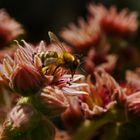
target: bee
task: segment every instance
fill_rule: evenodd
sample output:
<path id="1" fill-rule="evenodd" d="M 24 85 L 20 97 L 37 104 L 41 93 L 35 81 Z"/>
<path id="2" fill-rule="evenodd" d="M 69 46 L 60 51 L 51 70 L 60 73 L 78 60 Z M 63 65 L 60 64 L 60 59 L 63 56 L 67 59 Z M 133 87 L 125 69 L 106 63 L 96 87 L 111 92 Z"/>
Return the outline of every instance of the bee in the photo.
<path id="1" fill-rule="evenodd" d="M 42 52 L 38 54 L 36 54 L 40 57 L 43 64 L 42 69 L 42 71 L 45 75 L 47 68 L 48 70 L 48 66 L 52 64 L 55 65 L 55 70 L 54 68 L 53 74 L 54 74 L 56 70 L 60 67 L 62 67 L 66 69 L 70 70 L 70 71 L 72 75 L 72 78 L 74 74 L 80 63 L 80 60 L 74 55 L 66 51 L 64 47 L 57 37 L 56 36 L 55 34 L 49 31 L 48 33 L 50 38 L 50 40 L 51 42 L 56 44 L 61 50 L 62 52 L 51 51 L 43 52 Z"/>

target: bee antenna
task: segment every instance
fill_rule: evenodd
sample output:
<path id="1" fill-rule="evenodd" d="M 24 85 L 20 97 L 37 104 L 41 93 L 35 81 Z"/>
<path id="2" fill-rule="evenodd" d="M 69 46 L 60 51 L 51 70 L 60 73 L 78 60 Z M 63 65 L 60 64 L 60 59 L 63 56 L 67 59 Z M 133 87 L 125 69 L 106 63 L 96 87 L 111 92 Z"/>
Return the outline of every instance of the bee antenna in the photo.
<path id="1" fill-rule="evenodd" d="M 79 68 L 83 73 L 88 74 L 85 70 L 85 69 L 82 68 L 80 64 Z"/>
<path id="2" fill-rule="evenodd" d="M 86 74 L 88 74 L 82 66 L 84 64 L 84 60 L 83 62 L 80 62 L 79 69 Z"/>
<path id="3" fill-rule="evenodd" d="M 81 60 L 79 61 L 83 60 L 84 57 L 83 56 L 85 55 L 81 54 L 73 54 L 79 59 Z"/>

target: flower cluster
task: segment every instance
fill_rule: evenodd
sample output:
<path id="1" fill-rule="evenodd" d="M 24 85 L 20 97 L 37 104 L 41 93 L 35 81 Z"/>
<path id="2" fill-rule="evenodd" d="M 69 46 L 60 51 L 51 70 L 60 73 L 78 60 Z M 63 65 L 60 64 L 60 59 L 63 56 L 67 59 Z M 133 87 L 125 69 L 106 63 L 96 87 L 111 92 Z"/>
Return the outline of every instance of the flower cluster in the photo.
<path id="1" fill-rule="evenodd" d="M 107 8 L 100 4 L 97 5 L 93 4 L 89 4 L 88 8 L 89 14 L 86 21 L 80 18 L 78 21 L 78 25 L 71 23 L 68 28 L 64 28 L 61 32 L 60 34 L 64 40 L 70 44 L 77 50 L 76 53 L 79 53 L 79 51 L 86 57 L 84 65 L 87 72 L 92 74 L 92 71 L 96 70 L 99 67 L 101 67 L 110 73 L 114 70 L 117 64 L 119 68 L 120 62 L 122 65 L 122 61 L 119 59 L 118 54 L 121 58 L 121 52 L 124 55 L 128 52 L 130 48 L 129 48 L 127 43 L 123 40 L 123 37 L 130 36 L 135 33 L 138 28 L 137 12 L 130 12 L 126 9 L 122 10 L 123 11 L 118 12 L 115 6 L 110 7 L 109 11 Z M 130 61 L 133 60 L 132 64 L 138 57 L 136 58 L 137 54 L 135 50 L 135 49 L 130 53 L 134 52 L 134 55 L 130 54 L 127 55 L 132 55 L 132 58 L 130 58 Z M 118 49 L 114 50 L 117 52 L 114 52 L 110 51 L 117 45 Z M 126 48 L 125 50 L 123 49 Z"/>
<path id="2" fill-rule="evenodd" d="M 139 58 L 140 54 L 136 47 L 130 43 L 128 39 L 133 36 L 138 28 L 137 12 L 131 12 L 126 9 L 118 11 L 116 7 L 112 6 L 108 9 L 100 4 L 95 5 L 94 3 L 88 5 L 88 16 L 86 19 L 80 18 L 77 24 L 72 23 L 60 32 L 60 35 L 64 40 L 63 44 L 52 32 L 48 32 L 50 39 L 50 44 L 42 41 L 36 45 L 29 43 L 22 39 L 21 41 L 14 40 L 15 45 L 9 45 L 11 41 L 24 32 L 20 24 L 8 16 L 4 10 L 0 10 L 0 47 L 6 45 L 10 47 L 0 50 L 0 108 L 0 140 L 10 140 L 21 139 L 32 140 L 37 139 L 46 140 L 57 140 L 61 139 L 66 140 L 75 139 L 73 140 L 108 139 L 140 139 L 140 131 L 140 75 Z M 131 132 L 134 127 L 136 131 L 135 137 Z"/>
<path id="3" fill-rule="evenodd" d="M 89 88 L 85 90 L 87 90 L 89 94 L 89 96 L 84 97 L 84 95 L 81 99 L 81 107 L 85 116 L 85 117 L 89 118 L 93 118 L 95 116 L 101 115 L 101 114 L 106 112 L 107 111 L 115 104 L 116 104 L 116 98 L 115 100 L 116 94 L 121 94 L 120 88 L 116 81 L 109 75 L 106 72 L 102 71 L 100 72 L 95 72 L 96 84 L 95 82 L 94 86 L 90 79 L 87 79 L 87 84 L 88 82 Z"/>
<path id="4" fill-rule="evenodd" d="M 1 78 L 1 82 L 8 87 L 8 86 L 15 92 L 23 96 L 19 100 L 17 104 L 11 111 L 7 119 L 4 124 L 7 123 L 3 127 L 1 134 L 1 137 L 6 134 L 14 138 L 17 136 L 11 136 L 11 133 L 23 133 L 23 131 L 28 131 L 28 129 L 36 129 L 36 128 L 40 122 L 45 117 L 50 118 L 59 115 L 63 112 L 69 107 L 69 103 L 67 97 L 68 96 L 77 96 L 83 94 L 87 94 L 86 90 L 81 92 L 80 87 L 84 87 L 88 85 L 81 79 L 84 79 L 84 76 L 80 74 L 71 75 L 68 69 L 62 66 L 57 67 L 57 59 L 60 59 L 62 62 L 62 57 L 55 59 L 55 55 L 62 56 L 58 52 L 53 50 L 54 48 L 58 48 L 57 44 L 52 44 L 48 50 L 45 44 L 42 40 L 37 47 L 33 47 L 32 45 L 27 43 L 22 39 L 23 47 L 17 41 L 17 49 L 14 53 L 13 57 L 8 56 L 4 58 L 3 62 L 1 65 L 1 70 L 0 74 Z M 37 115 L 37 119 L 41 117 L 36 124 L 34 120 L 30 121 L 33 116 L 31 115 Z M 47 121 L 48 126 L 50 122 Z"/>

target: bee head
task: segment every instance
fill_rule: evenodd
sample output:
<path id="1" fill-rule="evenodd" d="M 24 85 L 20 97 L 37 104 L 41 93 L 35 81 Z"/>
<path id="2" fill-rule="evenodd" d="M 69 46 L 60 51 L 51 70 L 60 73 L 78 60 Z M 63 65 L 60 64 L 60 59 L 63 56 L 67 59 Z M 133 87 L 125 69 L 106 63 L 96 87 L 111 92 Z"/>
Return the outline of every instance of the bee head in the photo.
<path id="1" fill-rule="evenodd" d="M 75 72 L 80 63 L 80 60 L 75 56 L 70 53 L 66 52 L 63 56 L 64 61 L 66 68 L 69 68 L 72 74 L 73 76 Z"/>

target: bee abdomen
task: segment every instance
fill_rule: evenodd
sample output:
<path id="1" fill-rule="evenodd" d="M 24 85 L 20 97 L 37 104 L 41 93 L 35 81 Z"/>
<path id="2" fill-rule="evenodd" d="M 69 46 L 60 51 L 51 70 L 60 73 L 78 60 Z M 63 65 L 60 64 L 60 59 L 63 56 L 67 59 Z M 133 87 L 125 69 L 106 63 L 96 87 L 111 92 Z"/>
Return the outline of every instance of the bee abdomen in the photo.
<path id="1" fill-rule="evenodd" d="M 42 62 L 44 62 L 46 58 L 47 54 L 47 53 L 42 52 L 37 55 L 40 57 L 40 58 Z"/>

